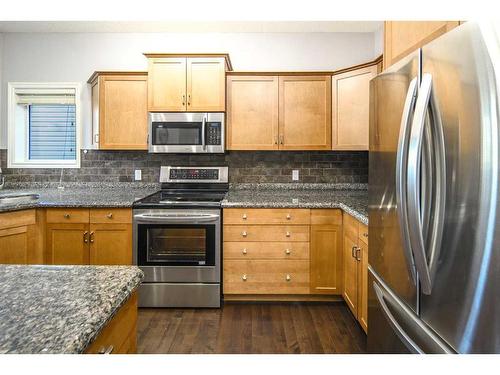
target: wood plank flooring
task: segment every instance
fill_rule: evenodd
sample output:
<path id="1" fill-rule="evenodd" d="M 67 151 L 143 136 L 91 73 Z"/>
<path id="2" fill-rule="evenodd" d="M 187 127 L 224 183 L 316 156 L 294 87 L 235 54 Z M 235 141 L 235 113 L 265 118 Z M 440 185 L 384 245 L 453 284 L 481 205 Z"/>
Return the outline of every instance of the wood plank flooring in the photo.
<path id="1" fill-rule="evenodd" d="M 293 354 L 312 353 L 366 353 L 366 336 L 343 302 L 325 303 L 239 303 L 226 303 L 222 309 L 139 309 L 138 322 L 138 353 L 170 353 L 174 354 L 199 353 L 280 354 L 289 353 Z"/>

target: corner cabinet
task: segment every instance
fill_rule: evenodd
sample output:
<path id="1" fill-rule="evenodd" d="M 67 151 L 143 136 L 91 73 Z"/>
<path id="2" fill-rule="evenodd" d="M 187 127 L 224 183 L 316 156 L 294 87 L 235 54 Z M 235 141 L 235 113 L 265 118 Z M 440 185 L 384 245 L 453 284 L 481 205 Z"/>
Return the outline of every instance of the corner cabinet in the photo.
<path id="1" fill-rule="evenodd" d="M 152 112 L 198 112 L 202 111 L 215 112 L 225 112 L 225 71 L 231 67 L 228 55 L 221 54 L 209 55 L 180 55 L 158 54 L 144 54 L 148 59 L 148 87 L 147 94 L 148 110 Z"/>
<path id="2" fill-rule="evenodd" d="M 352 313 L 357 319 L 366 333 L 368 329 L 367 321 L 368 307 L 368 227 L 347 214 L 344 214 L 344 235 L 343 258 L 343 272 L 344 278 L 342 295 Z"/>
<path id="3" fill-rule="evenodd" d="M 105 265 L 132 265 L 132 217 L 130 209 L 79 209 L 53 208 L 46 211 L 47 220 L 46 231 L 46 260 L 48 264 L 67 265 L 80 265 L 84 264 Z"/>
<path id="4" fill-rule="evenodd" d="M 227 125 L 228 129 L 227 146 L 228 150 L 331 150 L 331 76 L 314 74 L 294 74 L 286 75 L 272 74 L 260 75 L 239 73 L 227 76 L 228 108 Z"/>
<path id="5" fill-rule="evenodd" d="M 376 76 L 379 70 L 379 65 L 376 60 L 373 65 L 364 67 L 336 75 L 332 76 L 332 146 L 333 150 L 368 150 L 369 146 L 369 117 L 370 95 L 370 80 Z"/>
<path id="6" fill-rule="evenodd" d="M 460 21 L 385 21 L 384 28 L 384 70 L 413 51 L 421 47 L 434 39 L 460 25 Z"/>
<path id="7" fill-rule="evenodd" d="M 147 97 L 148 77 L 146 72 L 95 72 L 89 80 L 92 90 L 92 144 L 103 150 L 147 150 Z"/>

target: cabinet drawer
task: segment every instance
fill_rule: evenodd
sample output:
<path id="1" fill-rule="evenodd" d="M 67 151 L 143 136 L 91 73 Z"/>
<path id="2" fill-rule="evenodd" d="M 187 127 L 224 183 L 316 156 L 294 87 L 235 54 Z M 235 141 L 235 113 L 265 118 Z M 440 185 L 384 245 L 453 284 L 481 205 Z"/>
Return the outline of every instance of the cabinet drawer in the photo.
<path id="1" fill-rule="evenodd" d="M 228 260 L 223 262 L 224 276 L 224 294 L 309 294 L 309 261 L 286 261 L 278 260 L 274 261 L 264 260 L 255 260 L 249 261 L 241 260 Z"/>
<path id="2" fill-rule="evenodd" d="M 368 226 L 365 225 L 361 223 L 359 223 L 359 240 L 363 242 L 367 245 L 368 245 Z"/>
<path id="3" fill-rule="evenodd" d="M 304 224 L 308 225 L 310 222 L 310 209 L 253 209 L 255 208 L 245 209 L 236 208 L 234 209 L 224 209 L 224 224 Z"/>
<path id="4" fill-rule="evenodd" d="M 126 223 L 124 224 L 132 223 L 132 213 L 131 209 L 127 208 L 106 208 L 102 209 L 90 209 L 90 222 L 93 223 Z"/>
<path id="5" fill-rule="evenodd" d="M 287 242 L 309 242 L 309 226 L 280 226 L 266 225 L 268 226 L 250 225 L 246 226 L 242 225 L 224 225 L 224 241 L 255 241 L 278 242 L 282 241 Z"/>
<path id="6" fill-rule="evenodd" d="M 33 208 L 28 210 L 24 210 L 12 212 L 0 213 L 0 229 L 16 227 L 28 225 L 34 225 L 36 222 L 35 211 Z"/>
<path id="7" fill-rule="evenodd" d="M 343 225 L 344 231 L 344 235 L 348 237 L 353 241 L 357 243 L 359 235 L 359 222 L 351 216 L 347 214 L 344 214 L 344 220 Z"/>
<path id="8" fill-rule="evenodd" d="M 135 340 L 136 335 L 135 335 L 137 320 L 137 294 L 133 293 L 129 299 L 120 309 L 112 319 L 104 328 L 97 337 L 88 347 L 85 352 L 88 354 L 102 354 L 102 351 L 112 347 L 111 353 L 117 353 L 132 352 L 135 348 L 135 343 L 131 341 Z"/>
<path id="9" fill-rule="evenodd" d="M 82 209 L 60 208 L 52 208 L 46 210 L 47 218 L 47 223 L 89 223 L 89 209 Z"/>
<path id="10" fill-rule="evenodd" d="M 311 225 L 342 225 L 342 211 L 338 209 L 311 209 Z"/>
<path id="11" fill-rule="evenodd" d="M 223 249 L 224 259 L 237 259 L 241 260 L 252 259 L 266 259 L 309 260 L 309 242 L 225 242 Z"/>

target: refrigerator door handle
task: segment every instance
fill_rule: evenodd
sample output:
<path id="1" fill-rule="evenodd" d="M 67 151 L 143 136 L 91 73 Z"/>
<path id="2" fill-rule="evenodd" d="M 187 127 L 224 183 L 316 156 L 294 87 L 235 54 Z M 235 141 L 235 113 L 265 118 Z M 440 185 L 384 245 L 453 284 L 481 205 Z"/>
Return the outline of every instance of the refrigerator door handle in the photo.
<path id="1" fill-rule="evenodd" d="M 424 352 L 409 336 L 403 329 L 391 312 L 386 302 L 386 297 L 384 293 L 378 284 L 374 280 L 373 285 L 374 291 L 383 313 L 387 320 L 390 325 L 398 336 L 409 350 L 413 353 L 423 354 Z"/>
<path id="2" fill-rule="evenodd" d="M 415 107 L 415 113 L 412 125 L 408 154 L 407 194 L 408 200 L 408 225 L 410 242 L 414 257 L 415 263 L 421 284 L 421 289 L 424 294 L 431 294 L 433 280 L 441 243 L 444 221 L 445 190 L 446 180 L 444 139 L 442 126 L 436 99 L 432 91 L 432 76 L 424 73 Z M 431 146 L 436 155 L 434 159 L 435 165 L 425 167 L 435 168 L 436 172 L 435 191 L 435 201 L 432 208 L 434 211 L 429 240 L 425 242 L 420 212 L 421 212 L 420 200 L 422 171 L 422 151 L 426 118 L 428 110 L 431 129 Z M 425 247 L 426 242 L 429 248 L 429 262 Z"/>
<path id="3" fill-rule="evenodd" d="M 410 132 L 411 120 L 415 104 L 417 92 L 417 76 L 410 82 L 405 101 L 401 122 L 396 161 L 396 195 L 397 207 L 403 245 L 403 250 L 406 260 L 408 269 L 414 284 L 416 285 L 416 274 L 412 251 L 409 239 L 407 198 L 406 195 L 406 174 L 408 158 L 408 144 L 410 136 Z"/>

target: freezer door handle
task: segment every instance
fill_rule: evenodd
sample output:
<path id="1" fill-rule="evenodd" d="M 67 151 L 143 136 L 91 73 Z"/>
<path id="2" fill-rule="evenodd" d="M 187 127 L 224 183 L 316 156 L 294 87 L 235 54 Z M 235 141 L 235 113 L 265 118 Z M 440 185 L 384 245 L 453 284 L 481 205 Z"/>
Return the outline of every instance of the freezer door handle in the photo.
<path id="1" fill-rule="evenodd" d="M 443 131 L 436 99 L 432 91 L 432 76 L 424 73 L 415 107 L 415 113 L 412 124 L 408 152 L 407 191 L 408 207 L 408 223 L 409 237 L 416 267 L 421 284 L 421 289 L 424 294 L 431 294 L 433 280 L 440 248 L 444 222 L 445 188 L 446 182 L 445 155 Z M 433 220 L 426 239 L 424 237 L 421 215 L 422 152 L 426 119 L 431 127 L 428 141 L 432 143 L 430 147 L 435 156 L 432 159 L 434 164 L 426 163 L 425 168 L 434 168 L 436 178 L 434 182 L 434 201 L 431 208 L 427 203 L 425 208 L 434 210 Z M 429 256 L 426 251 L 426 244 L 429 248 Z"/>
<path id="2" fill-rule="evenodd" d="M 403 342 L 408 349 L 413 353 L 423 354 L 424 353 L 420 347 L 415 343 L 403 329 L 400 325 L 397 320 L 391 312 L 386 302 L 386 298 L 383 291 L 377 283 L 373 282 L 374 291 L 383 313 L 390 325 L 393 329 L 397 335 Z"/>
<path id="3" fill-rule="evenodd" d="M 407 203 L 406 194 L 406 170 L 408 159 L 408 144 L 410 136 L 410 129 L 412 116 L 415 105 L 417 90 L 417 76 L 410 82 L 406 97 L 401 121 L 396 162 L 396 196 L 398 215 L 403 245 L 403 249 L 407 264 L 408 269 L 414 284 L 416 285 L 416 274 L 412 251 L 409 239 Z"/>

